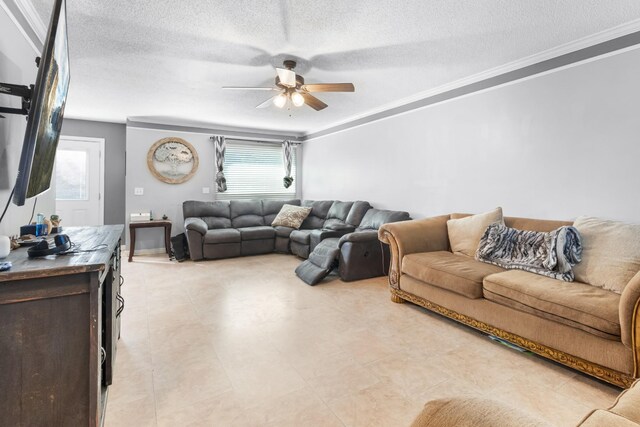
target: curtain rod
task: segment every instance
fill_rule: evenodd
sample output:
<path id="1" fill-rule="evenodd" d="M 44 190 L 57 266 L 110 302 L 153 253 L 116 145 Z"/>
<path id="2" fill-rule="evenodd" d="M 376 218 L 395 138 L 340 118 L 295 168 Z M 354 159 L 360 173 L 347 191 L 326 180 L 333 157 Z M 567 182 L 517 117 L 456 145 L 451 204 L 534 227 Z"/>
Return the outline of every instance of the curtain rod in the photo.
<path id="1" fill-rule="evenodd" d="M 261 143 L 276 144 L 281 143 L 287 139 L 273 138 L 274 139 L 264 138 L 260 139 L 256 138 L 246 138 L 222 135 L 219 135 L 225 137 L 226 139 L 238 141 L 243 141 Z M 301 145 L 302 142 L 289 140 L 293 146 Z M 215 136 L 211 136 L 210 139 L 213 140 Z"/>

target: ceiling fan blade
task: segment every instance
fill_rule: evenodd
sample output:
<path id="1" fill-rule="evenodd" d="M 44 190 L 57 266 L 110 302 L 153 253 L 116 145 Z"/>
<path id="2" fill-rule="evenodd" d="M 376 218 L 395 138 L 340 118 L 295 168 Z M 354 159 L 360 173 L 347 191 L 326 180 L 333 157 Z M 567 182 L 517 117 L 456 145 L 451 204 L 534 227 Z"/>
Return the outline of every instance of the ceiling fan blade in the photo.
<path id="1" fill-rule="evenodd" d="M 270 106 L 273 105 L 273 99 L 279 95 L 274 95 L 276 96 L 271 97 L 265 101 L 260 104 L 255 107 L 257 108 L 265 108 Z"/>
<path id="2" fill-rule="evenodd" d="M 312 108 L 317 111 L 319 111 L 327 107 L 328 105 L 323 102 L 309 93 L 301 92 L 300 93 L 304 99 L 306 104 Z"/>
<path id="3" fill-rule="evenodd" d="M 280 68 L 276 68 L 277 73 L 281 84 L 288 87 L 296 87 L 296 73 L 292 70 Z"/>
<path id="4" fill-rule="evenodd" d="M 356 87 L 351 83 L 327 83 L 323 84 L 306 84 L 301 87 L 302 90 L 309 92 L 354 92 Z"/>
<path id="5" fill-rule="evenodd" d="M 278 88 L 268 87 L 222 87 L 222 89 L 229 90 L 251 90 L 270 91 L 279 90 Z"/>

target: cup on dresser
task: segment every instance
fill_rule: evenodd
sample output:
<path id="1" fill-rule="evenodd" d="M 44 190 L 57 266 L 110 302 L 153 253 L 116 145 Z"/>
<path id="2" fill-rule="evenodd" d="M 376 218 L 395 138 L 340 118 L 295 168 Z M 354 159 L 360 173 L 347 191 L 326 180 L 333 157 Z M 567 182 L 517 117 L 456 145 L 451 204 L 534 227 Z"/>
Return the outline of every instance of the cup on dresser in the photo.
<path id="1" fill-rule="evenodd" d="M 0 259 L 6 258 L 9 255 L 11 246 L 9 237 L 5 236 L 0 236 Z"/>

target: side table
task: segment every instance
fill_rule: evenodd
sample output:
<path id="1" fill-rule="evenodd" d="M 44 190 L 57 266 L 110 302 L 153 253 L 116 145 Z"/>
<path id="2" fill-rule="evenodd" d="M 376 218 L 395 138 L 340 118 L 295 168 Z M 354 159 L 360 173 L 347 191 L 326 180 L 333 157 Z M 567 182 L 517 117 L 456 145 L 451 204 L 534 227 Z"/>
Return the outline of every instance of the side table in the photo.
<path id="1" fill-rule="evenodd" d="M 149 221 L 135 222 L 130 222 L 129 226 L 130 234 L 130 249 L 129 253 L 128 262 L 131 262 L 134 254 L 135 249 L 136 235 L 136 230 L 140 228 L 164 228 L 165 246 L 166 252 L 170 258 L 171 254 L 170 241 L 172 224 L 170 220 L 153 220 Z"/>

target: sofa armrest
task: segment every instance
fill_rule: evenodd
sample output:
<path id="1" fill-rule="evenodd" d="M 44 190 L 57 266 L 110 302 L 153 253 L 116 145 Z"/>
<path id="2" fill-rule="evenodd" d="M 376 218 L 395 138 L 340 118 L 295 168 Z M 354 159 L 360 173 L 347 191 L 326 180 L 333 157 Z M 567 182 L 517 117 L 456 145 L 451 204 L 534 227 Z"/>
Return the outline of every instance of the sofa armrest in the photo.
<path id="1" fill-rule="evenodd" d="M 434 251 L 444 251 L 449 249 L 447 222 L 450 218 L 449 214 L 440 216 L 422 219 L 383 224 L 378 233 L 379 239 L 390 246 L 391 254 L 391 261 L 389 273 L 389 282 L 391 287 L 398 289 L 401 267 L 401 262 L 403 257 L 407 254 Z"/>
<path id="2" fill-rule="evenodd" d="M 340 237 L 354 230 L 354 228 L 350 226 L 346 226 L 349 228 L 335 229 L 327 229 L 313 230 L 310 234 L 310 252 L 312 252 L 319 243 L 323 240 L 329 238 L 335 238 Z"/>
<path id="3" fill-rule="evenodd" d="M 625 287 L 621 295 L 619 306 L 619 311 L 621 330 L 621 339 L 624 345 L 633 350 L 636 363 L 636 369 L 640 369 L 640 272 L 638 272 Z"/>
<path id="4" fill-rule="evenodd" d="M 344 243 L 348 242 L 355 243 L 360 243 L 374 241 L 378 240 L 378 230 L 365 230 L 363 231 L 358 231 L 346 234 L 340 238 L 339 245 L 340 248 Z"/>
<path id="5" fill-rule="evenodd" d="M 332 224 L 334 225 L 330 225 L 323 229 L 324 230 L 329 230 L 342 232 L 341 236 L 347 233 L 354 232 L 356 227 L 351 225 L 345 224 Z"/>
<path id="6" fill-rule="evenodd" d="M 185 230 L 192 230 L 197 232 L 204 236 L 208 230 L 207 224 L 200 218 L 195 217 L 185 218 L 184 225 Z"/>

